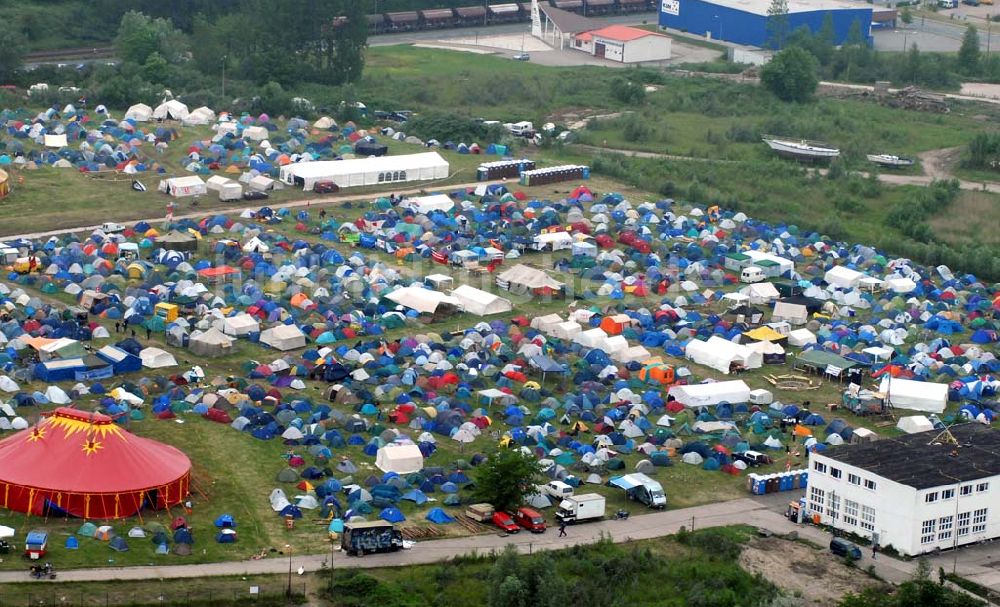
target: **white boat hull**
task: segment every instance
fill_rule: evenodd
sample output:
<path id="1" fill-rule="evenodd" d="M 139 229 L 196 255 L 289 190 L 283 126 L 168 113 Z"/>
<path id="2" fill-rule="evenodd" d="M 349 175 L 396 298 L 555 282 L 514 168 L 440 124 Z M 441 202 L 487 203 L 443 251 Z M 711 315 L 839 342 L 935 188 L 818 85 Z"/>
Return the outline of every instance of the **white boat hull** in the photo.
<path id="1" fill-rule="evenodd" d="M 802 159 L 823 160 L 837 158 L 840 154 L 840 150 L 835 148 L 824 147 L 803 142 L 790 141 L 771 139 L 764 139 L 765 143 L 773 150 L 780 155 Z"/>

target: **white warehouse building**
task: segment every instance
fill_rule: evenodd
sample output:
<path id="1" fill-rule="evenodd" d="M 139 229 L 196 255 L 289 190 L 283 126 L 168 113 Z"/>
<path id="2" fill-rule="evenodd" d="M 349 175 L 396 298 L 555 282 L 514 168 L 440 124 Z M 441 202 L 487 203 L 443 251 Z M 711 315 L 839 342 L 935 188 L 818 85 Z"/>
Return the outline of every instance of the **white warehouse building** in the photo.
<path id="1" fill-rule="evenodd" d="M 405 182 L 444 179 L 449 176 L 449 163 L 436 152 L 427 152 L 407 155 L 373 157 L 357 159 L 303 162 L 289 164 L 281 167 L 279 179 L 286 184 L 293 186 L 298 185 L 303 187 L 304 191 L 312 191 L 317 182 L 331 181 L 341 188 L 369 186 Z"/>
<path id="2" fill-rule="evenodd" d="M 952 426 L 948 433 L 935 430 L 858 444 L 837 446 L 809 456 L 808 509 L 823 524 L 873 540 L 881 547 L 890 546 L 902 554 L 912 556 L 1000 537 L 1000 432 L 977 422 Z"/>

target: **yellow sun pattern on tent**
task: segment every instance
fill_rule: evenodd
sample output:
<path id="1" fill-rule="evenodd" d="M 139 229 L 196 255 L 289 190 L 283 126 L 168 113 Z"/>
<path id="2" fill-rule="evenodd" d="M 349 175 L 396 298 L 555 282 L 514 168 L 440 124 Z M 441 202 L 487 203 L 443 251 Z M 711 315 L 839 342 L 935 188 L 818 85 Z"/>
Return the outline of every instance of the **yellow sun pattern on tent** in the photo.
<path id="1" fill-rule="evenodd" d="M 104 445 L 100 442 L 92 438 L 84 442 L 83 447 L 84 452 L 88 455 L 96 454 Z"/>
<path id="2" fill-rule="evenodd" d="M 40 440 L 44 438 L 46 433 L 46 428 L 35 428 L 31 433 L 27 439 L 33 442 Z"/>
<path id="3" fill-rule="evenodd" d="M 86 433 L 91 436 L 95 436 L 103 439 L 110 435 L 116 437 L 121 440 L 128 440 L 120 427 L 112 423 L 104 423 L 94 424 L 87 420 L 70 418 L 60 416 L 48 418 L 46 425 L 63 430 L 66 437 L 81 432 Z"/>

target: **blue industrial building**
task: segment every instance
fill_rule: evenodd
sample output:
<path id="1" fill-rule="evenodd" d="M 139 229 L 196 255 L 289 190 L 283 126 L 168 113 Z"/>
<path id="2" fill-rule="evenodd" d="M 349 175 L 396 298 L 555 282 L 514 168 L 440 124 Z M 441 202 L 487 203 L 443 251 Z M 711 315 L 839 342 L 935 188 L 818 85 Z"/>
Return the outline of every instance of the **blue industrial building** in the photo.
<path id="1" fill-rule="evenodd" d="M 768 9 L 772 0 L 662 0 L 659 17 L 659 26 L 749 46 L 768 47 L 774 34 L 768 27 Z M 844 43 L 853 24 L 858 21 L 863 37 L 870 38 L 873 11 L 871 6 L 826 0 L 788 0 L 788 34 L 804 25 L 815 33 L 820 30 L 827 15 L 832 16 L 836 45 Z"/>

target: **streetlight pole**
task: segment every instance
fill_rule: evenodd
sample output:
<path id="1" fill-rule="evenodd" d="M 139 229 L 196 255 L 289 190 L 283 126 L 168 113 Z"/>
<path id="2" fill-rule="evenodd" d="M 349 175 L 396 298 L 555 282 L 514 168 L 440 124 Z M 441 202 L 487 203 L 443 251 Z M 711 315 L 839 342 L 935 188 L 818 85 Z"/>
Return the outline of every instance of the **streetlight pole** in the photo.
<path id="1" fill-rule="evenodd" d="M 228 56 L 224 55 L 222 58 L 222 98 L 225 103 L 225 91 L 226 81 L 225 77 L 226 65 Z"/>

